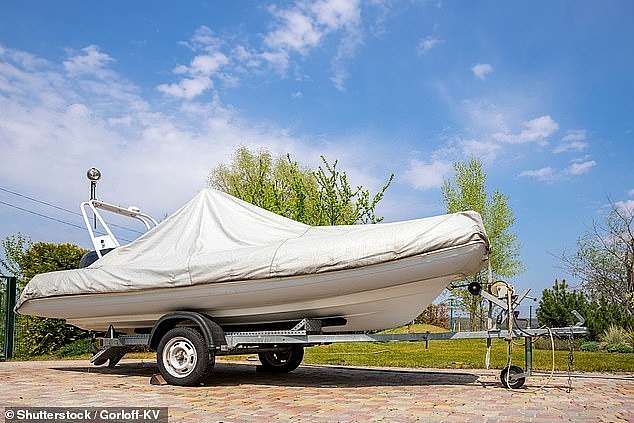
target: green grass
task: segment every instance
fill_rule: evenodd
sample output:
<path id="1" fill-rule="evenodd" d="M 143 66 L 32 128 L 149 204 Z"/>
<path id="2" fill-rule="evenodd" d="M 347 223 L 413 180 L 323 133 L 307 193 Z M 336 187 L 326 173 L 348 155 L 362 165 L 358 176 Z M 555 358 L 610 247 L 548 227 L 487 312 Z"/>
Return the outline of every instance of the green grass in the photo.
<path id="1" fill-rule="evenodd" d="M 409 367 L 446 368 L 484 368 L 486 345 L 486 340 L 467 340 L 430 341 L 428 350 L 423 342 L 357 343 L 333 344 L 326 346 L 317 346 L 306 349 L 304 363 L 343 365 Z M 573 369 L 577 371 L 618 372 L 634 372 L 634 354 L 612 354 L 604 352 L 587 352 L 575 351 Z M 495 339 L 492 344 L 490 367 L 499 369 L 507 365 L 507 341 Z M 550 370 L 552 365 L 551 350 L 539 350 L 533 349 L 533 370 Z M 524 367 L 525 360 L 524 345 L 513 345 L 512 363 Z M 555 369 L 559 371 L 567 370 L 568 351 L 555 351 Z"/>
<path id="2" fill-rule="evenodd" d="M 362 366 L 445 368 L 485 368 L 486 341 L 481 339 L 464 340 L 430 341 L 428 350 L 423 342 L 355 343 L 337 343 L 329 345 L 311 347 L 305 349 L 304 363 L 315 364 Z M 634 354 L 574 351 L 573 370 L 585 372 L 634 372 Z M 507 342 L 496 338 L 492 343 L 490 367 L 500 369 L 507 365 Z M 550 349 L 537 349 L 533 348 L 533 370 L 550 371 L 552 366 L 552 354 Z M 423 333 L 428 331 L 433 333 L 446 332 L 446 329 L 424 324 L 417 324 L 383 331 L 382 333 Z M 516 340 L 513 345 L 512 364 L 525 368 L 525 352 L 523 340 Z M 555 354 L 555 371 L 566 371 L 568 366 L 568 350 L 557 350 Z M 224 360 L 246 360 L 248 356 L 226 356 L 218 358 Z"/>

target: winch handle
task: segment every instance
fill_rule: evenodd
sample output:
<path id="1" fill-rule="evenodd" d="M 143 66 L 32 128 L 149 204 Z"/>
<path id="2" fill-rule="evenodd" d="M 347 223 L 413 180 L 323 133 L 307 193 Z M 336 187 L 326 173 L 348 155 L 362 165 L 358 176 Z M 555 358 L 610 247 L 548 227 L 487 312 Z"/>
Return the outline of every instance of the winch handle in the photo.
<path id="1" fill-rule="evenodd" d="M 585 321 L 585 319 L 580 313 L 573 309 L 571 312 L 578 320 L 577 323 L 575 323 L 574 327 L 580 327 L 584 325 Z"/>

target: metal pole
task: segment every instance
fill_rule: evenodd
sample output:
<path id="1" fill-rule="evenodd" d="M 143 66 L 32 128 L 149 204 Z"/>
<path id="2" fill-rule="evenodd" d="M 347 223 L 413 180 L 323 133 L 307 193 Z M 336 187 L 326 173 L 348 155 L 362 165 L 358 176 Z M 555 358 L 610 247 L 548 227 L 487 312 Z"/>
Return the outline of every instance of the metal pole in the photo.
<path id="1" fill-rule="evenodd" d="M 90 201 L 91 200 L 95 200 L 96 198 L 96 181 L 92 180 L 90 181 L 91 187 Z M 95 230 L 97 227 L 97 218 L 95 214 L 93 214 L 94 226 Z"/>
<path id="2" fill-rule="evenodd" d="M 529 336 L 525 336 L 525 372 L 529 375 L 531 375 L 532 367 L 532 337 Z"/>
<path id="3" fill-rule="evenodd" d="M 7 277 L 6 292 L 6 317 L 5 346 L 5 357 L 9 359 L 13 358 L 14 348 L 15 317 L 14 307 L 16 303 L 17 279 L 14 277 Z"/>
<path id="4" fill-rule="evenodd" d="M 450 331 L 453 331 L 453 308 L 454 304 L 453 299 L 451 299 L 449 300 L 450 312 Z"/>
<path id="5" fill-rule="evenodd" d="M 485 363 L 485 369 L 489 369 L 490 363 L 491 352 L 492 342 L 491 338 L 487 338 L 486 340 L 486 344 Z"/>
<path id="6" fill-rule="evenodd" d="M 488 303 L 487 322 L 487 326 L 486 330 L 489 331 L 493 328 L 493 312 L 492 314 L 493 307 L 493 303 L 489 299 Z M 489 369 L 492 344 L 492 340 L 489 338 L 487 338 L 486 342 L 485 369 Z"/>
<path id="7" fill-rule="evenodd" d="M 529 329 L 533 327 L 533 306 L 528 306 L 528 327 Z"/>

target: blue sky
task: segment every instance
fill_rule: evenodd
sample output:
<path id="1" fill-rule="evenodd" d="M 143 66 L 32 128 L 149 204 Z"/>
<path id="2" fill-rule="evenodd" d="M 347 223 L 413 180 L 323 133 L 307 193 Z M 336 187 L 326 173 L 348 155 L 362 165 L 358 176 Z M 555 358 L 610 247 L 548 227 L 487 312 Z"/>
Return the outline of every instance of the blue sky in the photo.
<path id="1" fill-rule="evenodd" d="M 73 210 L 89 193 L 84 171 L 97 165 L 104 175 L 98 189 L 101 198 L 124 205 L 135 204 L 160 217 L 175 210 L 203 187 L 210 168 L 227 161 L 239 144 L 285 153 L 308 165 L 317 165 L 320 154 L 339 161 L 354 182 L 377 190 L 392 171 L 397 176 L 379 210 L 389 222 L 443 213 L 439 186 L 451 173 L 451 162 L 476 155 L 486 163 L 490 186 L 510 195 L 526 270 L 512 281 L 522 287 L 532 287 L 538 292 L 565 275 L 557 256 L 574 250 L 576 239 L 605 212 L 608 195 L 622 206 L 634 208 L 634 178 L 631 170 L 634 154 L 634 53 L 634 4 L 627 1 L 450 2 L 418 1 L 320 1 L 312 2 L 43 2 L 3 2 L 0 6 L 0 186 Z M 38 240 L 89 245 L 87 233 L 0 204 L 0 237 L 20 231 Z M 80 224 L 79 217 L 0 191 L 0 201 Z"/>

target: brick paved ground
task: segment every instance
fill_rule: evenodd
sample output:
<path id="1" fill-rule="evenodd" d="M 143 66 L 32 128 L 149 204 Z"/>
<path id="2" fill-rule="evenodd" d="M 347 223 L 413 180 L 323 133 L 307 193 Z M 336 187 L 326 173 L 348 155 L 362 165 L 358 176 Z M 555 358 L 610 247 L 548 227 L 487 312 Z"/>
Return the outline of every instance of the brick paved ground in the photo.
<path id="1" fill-rule="evenodd" d="M 566 378 L 555 377 L 549 387 L 538 392 L 531 392 L 545 382 L 545 377 L 532 377 L 527 380 L 527 389 L 508 391 L 499 385 L 497 372 L 481 370 L 385 369 L 367 369 L 318 366 L 302 366 L 292 373 L 284 375 L 268 375 L 256 372 L 253 364 L 218 363 L 207 385 L 199 387 L 152 386 L 148 378 L 157 371 L 154 363 L 138 361 L 125 361 L 115 369 L 97 368 L 84 361 L 47 361 L 43 362 L 0 362 L 0 406 L 169 406 L 170 422 L 193 421 L 364 421 L 553 421 L 634 421 L 634 377 L 591 374 L 573 380 L 573 393 L 566 393 Z"/>

